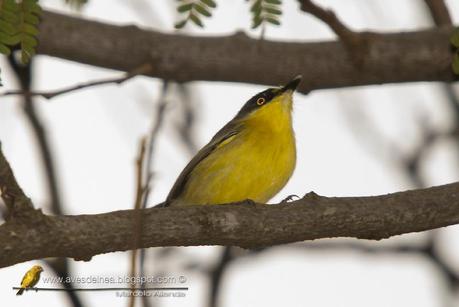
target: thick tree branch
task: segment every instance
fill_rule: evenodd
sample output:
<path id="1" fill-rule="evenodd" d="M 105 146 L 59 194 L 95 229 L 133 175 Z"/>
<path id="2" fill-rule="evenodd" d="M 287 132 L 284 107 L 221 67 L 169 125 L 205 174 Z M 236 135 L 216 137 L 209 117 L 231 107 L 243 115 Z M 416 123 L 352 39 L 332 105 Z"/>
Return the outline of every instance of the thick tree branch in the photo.
<path id="1" fill-rule="evenodd" d="M 382 34 L 370 34 L 362 45 L 364 51 L 363 66 L 356 67 L 349 59 L 344 45 L 337 41 L 306 43 L 278 42 L 252 39 L 241 33 L 225 37 L 196 37 L 167 34 L 139 29 L 135 26 L 115 26 L 45 11 L 40 27 L 38 53 L 92 65 L 125 71 L 130 71 L 148 61 L 155 69 L 146 75 L 180 82 L 197 80 L 241 82 L 272 85 L 284 82 L 297 74 L 302 74 L 305 79 L 299 89 L 302 93 L 317 89 L 399 82 L 424 81 L 451 81 L 455 79 L 450 67 L 452 56 L 448 39 L 453 28 L 434 29 L 408 33 Z"/>
<path id="2" fill-rule="evenodd" d="M 217 245 L 232 245 L 247 248 L 253 248 L 299 241 L 331 237 L 351 237 L 377 240 L 400 234 L 427 230 L 459 223 L 459 182 L 442 186 L 371 197 L 322 197 L 310 192 L 303 199 L 289 203 L 269 206 L 244 203 L 237 205 L 174 207 L 170 208 L 151 208 L 143 210 L 143 228 L 139 247 Z M 71 216 L 47 216 L 35 217 L 26 223 L 19 223 L 13 219 L 0 226 L 0 267 L 6 266 L 25 261 L 47 257 L 70 257 L 80 260 L 88 260 L 93 256 L 98 254 L 132 249 L 132 231 L 136 226 L 136 210 L 125 210 L 102 214 Z"/>

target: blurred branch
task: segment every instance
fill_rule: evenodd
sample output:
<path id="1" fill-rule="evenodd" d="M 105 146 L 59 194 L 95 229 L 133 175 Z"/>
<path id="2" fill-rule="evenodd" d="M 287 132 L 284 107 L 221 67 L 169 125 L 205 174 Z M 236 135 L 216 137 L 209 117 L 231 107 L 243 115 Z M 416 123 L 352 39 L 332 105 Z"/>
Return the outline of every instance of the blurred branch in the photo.
<path id="1" fill-rule="evenodd" d="M 53 162 L 54 160 L 47 135 L 43 124 L 38 115 L 35 107 L 35 103 L 30 95 L 23 95 L 23 110 L 31 126 L 37 142 L 45 172 L 46 182 L 47 180 L 48 195 L 50 196 L 51 208 L 54 214 L 62 214 L 62 206 L 58 186 L 55 167 Z M 31 67 L 32 63 L 25 65 L 21 64 L 17 58 L 13 54 L 8 57 L 9 62 L 15 73 L 19 81 L 22 93 L 26 93 L 30 91 L 31 87 Z"/>
<path id="2" fill-rule="evenodd" d="M 8 210 L 5 216 L 5 221 L 17 214 L 19 214 L 23 211 L 30 211 L 33 207 L 31 200 L 28 198 L 18 184 L 15 178 L 12 170 L 10 166 L 3 153 L 0 142 L 0 188 L 1 196 Z"/>
<path id="3" fill-rule="evenodd" d="M 367 48 L 368 39 L 371 39 L 372 33 L 368 32 L 363 32 L 359 33 L 353 31 L 344 24 L 336 15 L 332 10 L 325 9 L 317 5 L 310 0 L 299 0 L 301 10 L 310 14 L 321 20 L 329 26 L 341 40 L 348 50 L 349 57 L 360 67 L 362 65 L 365 58 L 365 53 L 368 51 Z"/>
<path id="4" fill-rule="evenodd" d="M 151 171 L 153 162 L 153 157 L 155 146 L 156 141 L 161 127 L 164 121 L 164 117 L 168 100 L 167 99 L 167 93 L 169 86 L 169 81 L 163 79 L 162 90 L 156 109 L 156 115 L 152 125 L 148 139 L 148 147 L 146 155 L 146 164 L 143 170 L 145 183 L 145 193 L 142 202 L 141 208 L 143 209 L 147 207 L 148 202 L 151 190 L 151 180 L 153 176 Z M 139 268 L 140 276 L 145 276 L 145 266 L 146 250 L 141 248 L 140 253 Z M 143 296 L 142 301 L 144 306 L 149 306 L 150 304 L 147 296 Z M 147 284 L 142 284 L 141 287 L 144 288 Z"/>
<path id="5" fill-rule="evenodd" d="M 452 53 L 449 43 L 449 38 L 452 28 L 433 29 L 408 33 L 374 34 L 365 43 L 364 64 L 358 68 L 350 61 L 344 45 L 338 41 L 306 43 L 293 43 L 251 39 L 243 33 L 222 37 L 196 37 L 168 34 L 140 29 L 135 26 L 116 26 L 45 11 L 40 26 L 38 53 L 101 67 L 129 71 L 147 61 L 155 68 L 146 75 L 179 82 L 198 80 L 240 82 L 275 85 L 290 79 L 292 75 L 301 74 L 305 77 L 298 90 L 304 93 L 316 89 L 398 82 L 425 81 L 452 81 L 456 79 L 451 70 Z M 290 59 L 285 62 L 278 59 Z"/>
<path id="6" fill-rule="evenodd" d="M 153 156 L 155 145 L 156 139 L 159 133 L 159 131 L 163 123 L 167 102 L 166 94 L 167 94 L 169 83 L 168 81 L 164 80 L 162 90 L 157 107 L 155 119 L 152 125 L 148 139 L 148 147 L 146 157 L 146 165 L 144 171 L 143 169 L 146 186 L 145 194 L 142 203 L 142 208 L 146 208 L 151 188 L 151 182 L 152 175 L 151 171 L 153 160 Z"/>
<path id="7" fill-rule="evenodd" d="M 67 258 L 60 257 L 58 258 L 46 259 L 45 262 L 54 272 L 54 274 L 64 280 L 68 277 L 70 277 L 69 268 L 69 259 Z M 83 307 L 84 305 L 77 291 L 74 291 L 74 283 L 62 282 L 62 286 L 69 291 L 65 291 L 65 294 L 69 299 L 73 307 Z"/>
<path id="8" fill-rule="evenodd" d="M 431 13 L 432 18 L 437 26 L 451 26 L 453 25 L 452 20 L 450 15 L 446 4 L 444 0 L 424 0 Z"/>
<path id="9" fill-rule="evenodd" d="M 458 290 L 459 284 L 459 274 L 452 268 L 446 264 L 438 254 L 436 247 L 438 239 L 437 241 L 432 238 L 430 244 L 430 248 L 425 250 L 426 254 L 437 266 L 443 273 L 447 277 L 451 290 Z M 459 99 L 452 85 L 450 84 L 442 84 L 442 88 L 455 119 L 453 127 L 449 131 L 451 139 L 453 140 L 457 148 L 459 148 Z M 447 6 L 444 0 L 424 0 L 429 10 L 430 15 L 433 21 L 438 27 L 447 26 L 452 26 L 453 22 Z"/>
<path id="10" fill-rule="evenodd" d="M 224 274 L 229 267 L 234 258 L 232 255 L 232 251 L 233 247 L 223 247 L 220 259 L 214 267 L 209 273 L 210 281 L 210 286 L 208 307 L 218 307 L 218 299 Z"/>
<path id="11" fill-rule="evenodd" d="M 35 109 L 35 102 L 30 95 L 23 94 L 24 104 L 23 106 L 24 112 L 32 127 L 33 132 L 36 137 L 41 156 L 42 162 L 44 167 L 47 186 L 51 204 L 51 210 L 54 214 L 61 215 L 63 214 L 61 198 L 59 191 L 53 156 L 50 147 L 46 131 Z M 7 58 L 19 81 L 22 93 L 26 93 L 30 92 L 32 81 L 32 62 L 24 66 L 13 54 Z M 64 258 L 59 258 L 47 262 L 57 276 L 64 278 L 69 276 L 69 266 L 68 259 Z M 77 307 L 83 306 L 77 293 L 71 291 L 67 291 L 67 295 L 72 303 L 72 306 Z M 68 289 L 73 289 L 72 283 L 66 283 L 65 287 Z"/>
<path id="12" fill-rule="evenodd" d="M 180 139 L 183 143 L 190 154 L 194 155 L 199 149 L 197 145 L 193 134 L 194 130 L 194 126 L 196 122 L 196 114 L 199 109 L 193 104 L 194 100 L 189 84 L 181 83 L 182 84 L 177 84 L 179 93 L 181 94 L 180 100 L 182 106 L 181 113 L 182 120 L 177 126 L 177 130 L 179 134 Z M 197 94 L 194 89 L 193 94 Z"/>
<path id="13" fill-rule="evenodd" d="M 209 206 L 192 206 L 165 208 L 151 208 L 141 210 L 143 221 L 139 248 L 166 246 L 226 245 L 253 248 L 328 237 L 350 237 L 377 240 L 400 234 L 427 230 L 459 223 L 459 182 L 447 185 L 369 197 L 323 197 L 311 192 L 299 200 L 278 205 L 250 205 L 249 201 L 231 205 Z M 136 227 L 138 210 L 123 210 L 103 214 L 64 216 L 44 216 L 45 222 L 32 224 L 20 224 L 8 221 L 0 226 L 0 246 L 9 246 L 0 253 L 0 267 L 39 258 L 60 256 L 71 257 L 77 260 L 89 260 L 92 256 L 103 253 L 133 249 L 132 238 L 132 229 Z M 11 232 L 15 232 L 15 237 L 11 239 Z M 24 247 L 24 241 L 30 242 Z M 66 242 L 59 245 L 55 242 Z"/>
<path id="14" fill-rule="evenodd" d="M 358 38 L 358 34 L 348 28 L 344 23 L 339 20 L 333 11 L 325 9 L 315 4 L 310 0 L 299 0 L 301 6 L 301 10 L 310 14 L 316 17 L 328 25 L 338 36 L 340 38 L 344 41 L 353 40 Z"/>
<path id="15" fill-rule="evenodd" d="M 142 235 L 143 216 L 141 211 L 143 198 L 145 193 L 146 187 L 146 183 L 144 183 L 143 176 L 144 165 L 146 146 L 146 139 L 142 138 L 139 149 L 139 153 L 136 162 L 136 195 L 134 204 L 135 222 L 133 237 L 134 238 L 133 242 L 131 258 L 130 276 L 134 277 L 137 276 L 137 253 Z M 137 296 L 131 294 L 129 301 L 129 307 L 134 307 Z M 131 291 L 135 291 L 137 286 L 134 281 L 131 285 Z"/>
<path id="16" fill-rule="evenodd" d="M 0 93 L 0 97 L 15 95 L 22 95 L 29 98 L 35 96 L 40 96 L 47 99 L 51 99 L 57 96 L 83 89 L 96 86 L 110 84 L 120 84 L 134 77 L 139 75 L 146 74 L 152 71 L 152 67 L 150 63 L 146 63 L 125 74 L 124 76 L 120 77 L 94 81 L 84 83 L 53 91 L 40 91 L 18 90 L 13 90 Z"/>

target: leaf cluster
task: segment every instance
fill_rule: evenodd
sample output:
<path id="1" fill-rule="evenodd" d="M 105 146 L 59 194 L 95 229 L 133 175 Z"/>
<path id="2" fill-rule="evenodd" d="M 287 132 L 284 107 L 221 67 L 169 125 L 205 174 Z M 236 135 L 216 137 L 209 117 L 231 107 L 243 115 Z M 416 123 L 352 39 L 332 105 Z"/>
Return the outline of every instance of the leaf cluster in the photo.
<path id="1" fill-rule="evenodd" d="M 19 46 L 21 51 L 21 61 L 26 64 L 35 53 L 35 48 L 39 42 L 37 41 L 39 17 L 42 11 L 38 3 L 38 0 L 23 0 L 19 1 L 11 0 L 0 0 L 0 52 L 8 56 L 11 52 L 12 47 Z"/>
<path id="2" fill-rule="evenodd" d="M 218 6 L 214 0 L 178 0 L 179 2 L 177 9 L 178 12 L 187 16 L 184 19 L 175 24 L 175 28 L 178 29 L 182 28 L 190 21 L 200 27 L 204 27 L 201 18 L 204 17 L 211 17 L 212 15 L 211 11 Z"/>
<path id="3" fill-rule="evenodd" d="M 255 29 L 259 27 L 268 23 L 279 26 L 280 22 L 279 18 L 282 14 L 281 8 L 282 2 L 281 0 L 253 0 L 251 6 L 250 11 L 252 15 L 252 28 Z"/>

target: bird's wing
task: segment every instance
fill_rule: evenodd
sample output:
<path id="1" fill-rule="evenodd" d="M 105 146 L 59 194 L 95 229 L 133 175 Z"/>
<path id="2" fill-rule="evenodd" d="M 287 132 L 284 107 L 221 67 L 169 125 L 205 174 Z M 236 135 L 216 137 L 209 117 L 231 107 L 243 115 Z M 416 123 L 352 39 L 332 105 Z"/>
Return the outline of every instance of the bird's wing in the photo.
<path id="1" fill-rule="evenodd" d="M 40 279 L 40 272 L 36 272 L 33 277 L 33 278 L 30 283 L 29 286 L 29 287 L 33 287 L 37 284 Z"/>
<path id="2" fill-rule="evenodd" d="M 21 287 L 27 287 L 28 285 L 29 274 L 29 270 L 28 272 L 26 272 L 21 281 Z"/>
<path id="3" fill-rule="evenodd" d="M 222 128 L 217 133 L 211 140 L 211 141 L 200 150 L 187 165 L 181 173 L 176 181 L 169 194 L 164 205 L 165 206 L 169 206 L 171 201 L 178 198 L 182 192 L 187 182 L 189 176 L 192 171 L 195 167 L 215 150 L 220 145 L 224 142 L 228 140 L 236 135 L 240 132 L 241 124 L 235 121 L 231 121 Z"/>

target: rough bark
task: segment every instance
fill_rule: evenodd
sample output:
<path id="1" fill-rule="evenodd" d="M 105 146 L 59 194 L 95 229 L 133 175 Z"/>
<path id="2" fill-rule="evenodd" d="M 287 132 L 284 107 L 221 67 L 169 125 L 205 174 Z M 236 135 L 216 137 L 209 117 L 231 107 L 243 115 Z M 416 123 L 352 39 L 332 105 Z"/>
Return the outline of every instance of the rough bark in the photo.
<path id="1" fill-rule="evenodd" d="M 40 29 L 38 53 L 92 65 L 124 71 L 131 71 L 147 62 L 152 64 L 154 68 L 148 75 L 164 79 L 182 82 L 195 80 L 241 82 L 270 85 L 282 83 L 299 73 L 305 77 L 299 89 L 303 93 L 315 89 L 321 89 L 376 84 L 421 81 L 451 81 L 455 78 L 451 69 L 452 53 L 448 39 L 453 27 L 445 27 L 413 32 L 388 34 L 360 33 L 359 45 L 353 47 L 361 58 L 361 65 L 356 65 L 350 58 L 344 45 L 338 41 L 314 42 L 278 42 L 252 39 L 242 33 L 221 37 L 196 37 L 174 34 L 166 34 L 150 30 L 144 30 L 134 26 L 116 26 L 45 11 Z"/>
<path id="2" fill-rule="evenodd" d="M 377 240 L 400 234 L 427 230 L 459 223 L 459 182 L 442 186 L 371 197 L 325 197 L 310 193 L 300 200 L 285 204 L 273 205 L 252 205 L 248 203 L 232 205 L 153 208 L 142 210 L 143 224 L 139 247 L 218 245 L 240 246 L 246 248 L 255 248 L 306 240 L 335 237 L 351 237 Z M 0 226 L 0 268 L 25 261 L 47 257 L 70 257 L 81 260 L 88 260 L 93 256 L 98 254 L 131 249 L 137 220 L 134 209 L 101 214 L 69 216 L 46 216 L 38 212 L 16 219 L 12 219 Z"/>

